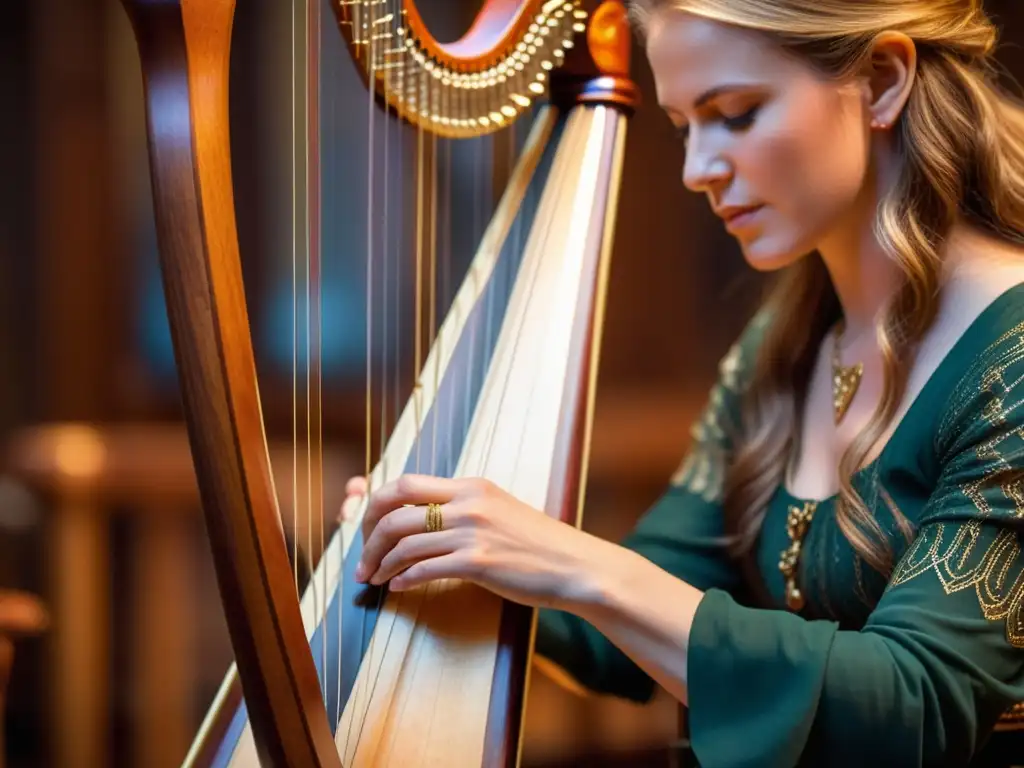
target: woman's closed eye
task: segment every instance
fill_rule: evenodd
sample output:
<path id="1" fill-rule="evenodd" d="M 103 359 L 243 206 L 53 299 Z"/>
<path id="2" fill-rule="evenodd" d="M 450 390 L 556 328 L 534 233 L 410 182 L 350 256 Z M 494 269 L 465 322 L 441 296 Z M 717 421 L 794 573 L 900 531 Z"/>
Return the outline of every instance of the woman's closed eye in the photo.
<path id="1" fill-rule="evenodd" d="M 753 123 L 756 117 L 759 107 L 755 106 L 736 116 L 723 116 L 722 120 L 726 127 L 733 131 L 740 131 L 748 129 Z"/>
<path id="2" fill-rule="evenodd" d="M 753 106 L 742 113 L 738 115 L 733 116 L 722 114 L 718 117 L 723 124 L 730 132 L 741 132 L 750 128 L 756 118 L 760 106 Z M 677 139 L 681 141 L 685 146 L 689 139 L 690 125 L 675 126 L 675 132 Z"/>

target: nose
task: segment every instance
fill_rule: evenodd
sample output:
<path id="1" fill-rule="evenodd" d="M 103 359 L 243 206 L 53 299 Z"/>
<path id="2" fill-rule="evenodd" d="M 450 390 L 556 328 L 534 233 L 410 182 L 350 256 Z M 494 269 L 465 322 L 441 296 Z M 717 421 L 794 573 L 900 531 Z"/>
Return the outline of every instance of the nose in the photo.
<path id="1" fill-rule="evenodd" d="M 733 171 L 731 162 L 719 148 L 710 145 L 706 142 L 697 142 L 693 136 L 687 148 L 683 167 L 682 180 L 685 187 L 694 192 L 701 192 L 705 193 L 714 188 L 720 186 L 732 176 Z"/>

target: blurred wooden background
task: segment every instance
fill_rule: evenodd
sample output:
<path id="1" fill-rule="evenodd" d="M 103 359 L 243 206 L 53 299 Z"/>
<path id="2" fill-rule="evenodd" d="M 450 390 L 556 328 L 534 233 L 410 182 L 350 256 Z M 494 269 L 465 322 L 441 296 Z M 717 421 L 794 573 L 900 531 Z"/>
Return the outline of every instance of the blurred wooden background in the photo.
<path id="1" fill-rule="evenodd" d="M 128 21 L 116 0 L 7 0 L 0 35 L 0 364 L 0 589 L 25 590 L 40 597 L 53 619 L 44 635 L 18 639 L 5 719 L 8 765 L 89 768 L 178 766 L 231 658 L 197 506 L 192 470 L 161 324 L 139 75 Z M 649 70 L 639 49 L 633 59 L 646 102 L 630 126 L 608 305 L 585 526 L 610 539 L 622 536 L 663 487 L 687 447 L 689 427 L 714 376 L 715 364 L 749 315 L 761 285 L 702 201 L 681 187 L 682 150 L 656 107 Z M 275 42 L 281 10 L 273 0 L 239 1 L 234 44 L 232 102 L 240 235 L 279 488 L 284 502 L 291 498 L 290 396 L 274 334 L 283 277 L 281 252 L 282 135 L 286 136 L 288 51 Z M 580 699 L 536 676 L 528 709 L 525 766 L 642 764 L 647 749 L 660 750 L 676 736 L 676 707 L 664 696 L 648 708 L 600 698 Z M 362 469 L 362 358 L 339 339 L 337 368 L 325 385 L 325 510 L 336 511 L 345 478 Z M 1008 1 L 989 4 L 1005 27 L 1002 61 L 1020 78 L 1021 6 Z M 464 29 L 477 3 L 445 0 L 432 11 L 438 24 Z M 332 83 L 342 102 L 359 87 L 349 68 Z M 345 305 L 356 315 L 366 310 L 354 300 Z"/>

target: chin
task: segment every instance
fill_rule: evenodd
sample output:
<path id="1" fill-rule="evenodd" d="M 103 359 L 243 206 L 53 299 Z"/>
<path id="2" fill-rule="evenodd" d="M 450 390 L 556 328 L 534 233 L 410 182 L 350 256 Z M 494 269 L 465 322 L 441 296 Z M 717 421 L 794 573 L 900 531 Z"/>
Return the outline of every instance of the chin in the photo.
<path id="1" fill-rule="evenodd" d="M 793 243 L 780 243 L 765 235 L 739 239 L 740 246 L 745 260 L 753 269 L 759 272 L 774 272 L 785 268 L 802 259 L 809 251 L 806 249 L 795 247 Z"/>

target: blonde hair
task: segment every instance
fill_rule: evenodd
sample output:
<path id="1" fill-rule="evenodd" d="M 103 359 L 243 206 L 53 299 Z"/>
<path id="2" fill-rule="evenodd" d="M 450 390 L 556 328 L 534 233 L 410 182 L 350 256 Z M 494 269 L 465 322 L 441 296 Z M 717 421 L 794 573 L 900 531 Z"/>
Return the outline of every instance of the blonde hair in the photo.
<path id="1" fill-rule="evenodd" d="M 837 523 L 856 552 L 873 568 L 887 576 L 895 563 L 887 536 L 852 484 L 869 451 L 893 419 L 904 393 L 913 349 L 935 318 L 939 295 L 941 247 L 956 219 L 1003 238 L 1024 232 L 1024 112 L 1018 101 L 1000 89 L 992 56 L 998 33 L 977 0 L 631 0 L 632 17 L 643 32 L 651 14 L 667 8 L 759 32 L 826 74 L 840 79 L 860 69 L 877 34 L 890 30 L 902 32 L 914 41 L 918 56 L 916 79 L 906 105 L 893 129 L 901 163 L 897 182 L 880 202 L 875 223 L 876 236 L 902 272 L 902 284 L 881 316 L 875 333 L 884 359 L 884 390 L 874 415 L 841 458 Z M 815 254 L 782 271 L 765 301 L 770 319 L 744 404 L 742 434 L 738 436 L 726 477 L 724 499 L 727 529 L 735 556 L 749 552 L 763 522 L 766 507 L 799 441 L 798 421 L 810 371 L 823 338 L 840 308 L 822 261 Z M 902 535 L 910 537 L 913 527 L 897 509 L 891 511 Z"/>

